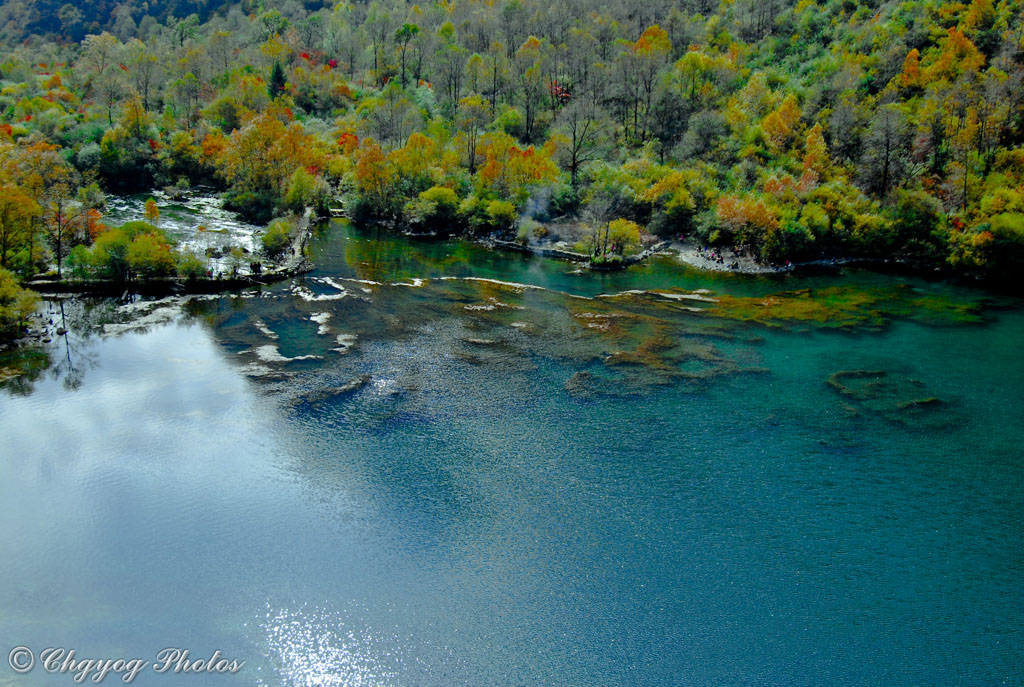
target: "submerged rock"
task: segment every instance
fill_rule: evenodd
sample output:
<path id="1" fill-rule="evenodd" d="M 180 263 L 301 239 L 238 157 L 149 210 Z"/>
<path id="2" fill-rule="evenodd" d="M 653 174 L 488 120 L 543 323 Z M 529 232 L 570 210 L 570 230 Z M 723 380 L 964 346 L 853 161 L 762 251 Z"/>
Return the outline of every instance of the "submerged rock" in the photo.
<path id="1" fill-rule="evenodd" d="M 298 396 L 296 400 L 301 402 L 312 403 L 319 403 L 331 399 L 351 395 L 363 388 L 371 381 L 373 375 L 367 374 L 363 374 L 340 386 L 327 387 L 310 391 Z"/>
<path id="2" fill-rule="evenodd" d="M 921 394 L 926 388 L 921 381 L 904 376 L 892 374 L 884 370 L 856 369 L 835 372 L 826 379 L 826 384 L 845 399 L 841 406 L 850 416 L 873 415 L 898 424 L 925 429 L 943 429 L 957 422 L 956 414 L 947 402 L 935 396 Z"/>

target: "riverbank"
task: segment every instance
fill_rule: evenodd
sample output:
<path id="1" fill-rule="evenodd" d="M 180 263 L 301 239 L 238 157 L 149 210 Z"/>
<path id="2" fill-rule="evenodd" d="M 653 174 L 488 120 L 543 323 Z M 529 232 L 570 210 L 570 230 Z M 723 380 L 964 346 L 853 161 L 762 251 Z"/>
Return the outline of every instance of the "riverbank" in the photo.
<path id="1" fill-rule="evenodd" d="M 293 277 L 311 270 L 313 266 L 306 256 L 306 249 L 315 217 L 312 208 L 308 208 L 296 221 L 290 245 L 284 253 L 285 259 L 279 264 L 247 274 L 225 275 L 221 273 L 206 277 L 163 277 L 129 281 L 102 279 L 64 279 L 37 278 L 25 281 L 22 285 L 42 295 L 54 296 L 63 295 L 125 296 L 132 294 L 159 296 L 173 294 L 208 294 L 260 286 Z"/>
<path id="2" fill-rule="evenodd" d="M 591 263 L 592 256 L 585 254 L 550 245 L 521 244 L 516 242 L 491 238 L 480 241 L 485 246 L 493 248 L 553 258 L 576 263 L 585 263 L 587 268 L 602 271 L 621 269 L 640 263 L 649 257 L 665 250 L 670 246 L 669 242 L 659 242 L 635 255 L 624 256 L 620 262 L 604 265 L 595 265 Z"/>

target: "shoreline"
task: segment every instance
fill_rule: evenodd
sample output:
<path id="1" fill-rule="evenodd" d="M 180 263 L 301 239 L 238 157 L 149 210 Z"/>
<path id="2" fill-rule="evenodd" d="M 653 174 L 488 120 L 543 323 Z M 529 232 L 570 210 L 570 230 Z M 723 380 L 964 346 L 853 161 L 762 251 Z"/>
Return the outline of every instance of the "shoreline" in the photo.
<path id="1" fill-rule="evenodd" d="M 153 278 L 136 281 L 119 281 L 107 279 L 58 279 L 36 278 L 24 281 L 21 285 L 42 295 L 57 296 L 91 295 L 114 296 L 131 294 L 150 295 L 187 294 L 208 294 L 266 285 L 311 271 L 314 267 L 305 254 L 306 245 L 312 233 L 313 209 L 308 207 L 296 223 L 292 240 L 286 258 L 281 264 L 256 274 L 192 278 L 178 276 Z"/>

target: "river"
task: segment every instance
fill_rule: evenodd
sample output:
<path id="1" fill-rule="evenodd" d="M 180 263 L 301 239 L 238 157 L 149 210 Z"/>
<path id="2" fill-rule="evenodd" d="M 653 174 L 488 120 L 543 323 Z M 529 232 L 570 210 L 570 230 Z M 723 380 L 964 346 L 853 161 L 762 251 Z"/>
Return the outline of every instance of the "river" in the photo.
<path id="1" fill-rule="evenodd" d="M 49 317 L 64 317 L 70 331 L 33 356 L 35 372 L 8 381 L 0 395 L 0 633 L 10 646 L 74 648 L 80 657 L 152 657 L 165 646 L 188 649 L 194 658 L 219 652 L 246 662 L 237 675 L 139 675 L 133 684 L 334 686 L 573 685 L 1018 685 L 1024 683 L 1024 359 L 1022 302 L 962 285 L 848 269 L 832 273 L 754 277 L 703 274 L 663 256 L 621 273 L 591 274 L 550 259 L 494 252 L 464 241 L 415 242 L 334 222 L 319 229 L 311 244 L 316 270 L 296 280 L 241 294 L 128 303 L 82 299 L 47 303 Z M 0 667 L 0 685 L 73 684 L 38 667 L 22 677 Z"/>

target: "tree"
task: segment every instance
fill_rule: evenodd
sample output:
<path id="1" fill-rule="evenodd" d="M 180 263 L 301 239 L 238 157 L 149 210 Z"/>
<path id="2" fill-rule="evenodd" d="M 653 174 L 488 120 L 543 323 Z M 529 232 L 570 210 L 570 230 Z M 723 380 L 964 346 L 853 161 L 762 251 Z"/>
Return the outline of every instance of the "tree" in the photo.
<path id="1" fill-rule="evenodd" d="M 153 94 L 160 86 L 162 69 L 157 55 L 138 39 L 134 39 L 125 46 L 126 62 L 129 72 L 129 77 L 136 92 L 141 96 L 144 109 L 149 111 Z"/>
<path id="2" fill-rule="evenodd" d="M 610 225 L 611 219 L 618 213 L 619 200 L 617 195 L 604 188 L 594 189 L 590 196 L 583 215 L 589 230 L 589 251 L 592 258 L 603 258 L 609 253 Z"/>
<path id="3" fill-rule="evenodd" d="M 575 100 L 562 110 L 559 116 L 556 131 L 566 138 L 566 143 L 562 151 L 563 164 L 569 169 L 572 188 L 578 187 L 580 169 L 587 163 L 600 158 L 603 152 L 602 146 L 603 130 L 606 125 L 602 125 L 601 112 L 594 107 L 589 106 L 581 100 Z"/>
<path id="4" fill-rule="evenodd" d="M 489 110 L 488 103 L 480 95 L 471 95 L 460 100 L 456 122 L 457 127 L 464 137 L 464 143 L 465 158 L 471 175 L 476 173 L 477 149 L 479 137 L 489 120 Z"/>
<path id="5" fill-rule="evenodd" d="M 415 24 L 406 23 L 396 31 L 394 37 L 399 49 L 401 69 L 400 77 L 402 88 L 406 88 L 406 59 L 410 43 L 420 32 L 419 27 Z"/>
<path id="6" fill-rule="evenodd" d="M 355 172 L 355 178 L 358 186 L 365 198 L 369 201 L 371 209 L 378 215 L 386 214 L 391 205 L 391 190 L 396 174 L 394 167 L 390 162 L 377 143 L 371 139 L 365 139 L 359 151 Z"/>
<path id="7" fill-rule="evenodd" d="M 146 221 L 156 226 L 158 224 L 160 213 L 158 206 L 153 198 L 146 199 L 144 214 Z"/>
<path id="8" fill-rule="evenodd" d="M 286 220 L 281 219 L 273 221 L 261 237 L 261 246 L 265 255 L 272 260 L 276 260 L 280 258 L 287 249 L 291 241 L 291 224 Z"/>
<path id="9" fill-rule="evenodd" d="M 81 219 L 85 217 L 90 208 L 76 197 L 75 188 L 69 179 L 53 185 L 48 192 L 49 204 L 45 229 L 54 251 L 58 275 L 59 279 L 63 277 L 62 267 L 68 244 L 74 233 L 78 229 Z"/>
<path id="10" fill-rule="evenodd" d="M 667 153 L 673 149 L 686 132 L 691 113 L 689 103 L 684 101 L 671 89 L 660 87 L 656 90 L 655 98 L 652 105 L 649 129 L 656 144 L 660 162 L 664 164 Z"/>
<path id="11" fill-rule="evenodd" d="M 177 109 L 183 116 L 183 127 L 190 130 L 199 119 L 198 111 L 202 86 L 200 80 L 189 71 L 181 78 L 170 84 L 170 95 Z"/>
<path id="12" fill-rule="evenodd" d="M 81 33 L 81 28 L 83 21 L 83 16 L 80 10 L 72 4 L 65 4 L 58 10 L 58 16 L 63 34 L 73 40 L 79 40 Z"/>
<path id="13" fill-rule="evenodd" d="M 129 267 L 135 274 L 144 279 L 167 276 L 173 274 L 176 268 L 175 261 L 165 237 L 158 233 L 159 232 L 140 234 L 134 238 L 129 245 L 126 257 Z"/>
<path id="14" fill-rule="evenodd" d="M 518 74 L 520 102 L 524 113 L 523 139 L 528 142 L 533 141 L 538 110 L 541 105 L 545 91 L 543 43 L 534 36 L 530 36 L 515 53 Z"/>
<path id="15" fill-rule="evenodd" d="M 260 15 L 256 23 L 257 35 L 258 42 L 263 43 L 273 38 L 273 37 L 282 35 L 288 26 L 288 20 L 277 10 L 270 10 Z"/>
<path id="16" fill-rule="evenodd" d="M 508 52 L 507 58 L 512 58 L 516 46 L 522 42 L 525 31 L 527 12 L 521 0 L 511 0 L 502 8 L 501 19 L 501 24 Z"/>
<path id="17" fill-rule="evenodd" d="M 285 92 L 287 80 L 283 68 L 279 60 L 275 60 L 271 72 L 267 87 L 268 93 L 271 99 L 276 98 Z"/>
<path id="18" fill-rule="evenodd" d="M 636 73 L 639 78 L 639 85 L 643 100 L 643 108 L 640 131 L 638 141 L 646 141 L 650 127 L 649 117 L 651 112 L 652 98 L 657 83 L 656 78 L 658 73 L 667 61 L 671 54 L 672 46 L 667 33 L 659 25 L 654 25 L 647 28 L 631 48 L 631 56 L 636 65 Z M 636 110 L 634 110 L 634 134 L 637 131 Z"/>
<path id="19" fill-rule="evenodd" d="M 307 167 L 318 163 L 318 149 L 313 140 L 297 122 L 287 126 L 270 111 L 251 118 L 247 125 L 231 134 L 229 143 L 223 150 L 217 160 L 218 173 L 233 186 L 236 191 L 263 194 L 279 198 L 286 182 L 297 167 Z"/>
<path id="20" fill-rule="evenodd" d="M 174 20 L 171 17 L 168 22 L 174 36 L 178 43 L 179 47 L 184 46 L 184 42 L 196 34 L 197 28 L 200 20 L 196 14 L 192 14 L 182 19 Z"/>
<path id="21" fill-rule="evenodd" d="M 382 9 L 376 0 L 369 7 L 366 21 L 363 26 L 370 38 L 373 52 L 373 75 L 381 85 L 384 81 L 380 60 L 381 52 L 386 43 L 388 37 L 391 33 L 392 19 L 390 13 Z"/>
<path id="22" fill-rule="evenodd" d="M 125 93 L 125 70 L 119 61 L 121 56 L 122 46 L 115 36 L 105 32 L 99 35 L 88 35 L 83 42 L 83 52 L 82 63 L 87 69 L 91 91 L 96 99 L 105 106 L 109 126 L 113 124 L 112 113 L 117 103 Z"/>
<path id="23" fill-rule="evenodd" d="M 441 86 L 445 106 L 449 107 L 448 113 L 454 110 L 461 96 L 461 86 L 464 70 L 466 50 L 456 42 L 455 30 L 451 22 L 447 22 L 439 28 L 437 32 L 440 44 L 435 53 L 435 67 L 437 71 L 437 81 Z"/>
<path id="24" fill-rule="evenodd" d="M 906 116 L 897 105 L 891 104 L 879 108 L 872 119 L 868 133 L 865 139 L 865 151 L 862 161 L 862 172 L 865 186 L 879 197 L 885 199 L 891 190 L 902 182 L 908 169 L 908 155 L 910 134 Z"/>
<path id="25" fill-rule="evenodd" d="M 19 250 L 29 244 L 29 235 L 33 230 L 34 224 L 33 220 L 41 214 L 41 207 L 20 188 L 11 186 L 1 186 L 0 191 L 0 267 L 5 268 L 9 267 L 9 259 L 13 251 Z"/>
<path id="26" fill-rule="evenodd" d="M 607 226 L 607 235 L 611 252 L 621 255 L 625 253 L 639 248 L 641 244 L 640 235 L 640 229 L 639 225 L 629 219 L 619 218 L 609 222 Z"/>
<path id="27" fill-rule="evenodd" d="M 23 329 L 25 322 L 38 306 L 39 298 L 34 292 L 19 286 L 13 274 L 4 268 L 0 268 L 0 336 L 7 338 L 15 336 Z"/>

